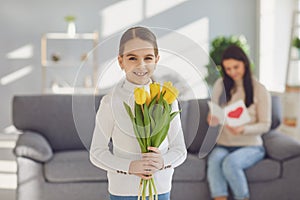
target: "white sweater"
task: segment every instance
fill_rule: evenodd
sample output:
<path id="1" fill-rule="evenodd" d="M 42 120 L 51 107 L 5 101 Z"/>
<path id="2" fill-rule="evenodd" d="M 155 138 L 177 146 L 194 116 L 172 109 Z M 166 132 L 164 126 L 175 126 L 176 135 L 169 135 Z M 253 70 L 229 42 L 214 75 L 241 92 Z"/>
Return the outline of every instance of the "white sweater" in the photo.
<path id="1" fill-rule="evenodd" d="M 140 85 L 136 85 L 126 80 L 119 83 L 110 93 L 102 98 L 100 106 L 96 116 L 96 121 L 90 152 L 90 160 L 94 165 L 107 171 L 109 187 L 108 189 L 110 194 L 122 196 L 134 196 L 138 195 L 140 177 L 133 175 L 129 175 L 128 172 L 131 161 L 141 159 L 141 152 L 140 147 L 133 130 L 132 124 L 123 104 L 124 101 L 129 105 L 133 106 L 134 102 L 133 92 L 135 87 L 141 87 Z M 164 161 L 164 169 L 157 172 L 153 175 L 157 189 L 159 195 L 170 191 L 174 168 L 183 163 L 186 157 L 186 150 L 179 114 L 172 120 L 168 134 L 168 135 L 159 148 L 162 154 Z M 176 102 L 172 104 L 172 111 L 178 110 L 178 103 Z M 113 142 L 113 151 L 111 152 L 108 146 L 111 138 Z M 145 89 L 149 90 L 149 85 L 145 85 Z"/>

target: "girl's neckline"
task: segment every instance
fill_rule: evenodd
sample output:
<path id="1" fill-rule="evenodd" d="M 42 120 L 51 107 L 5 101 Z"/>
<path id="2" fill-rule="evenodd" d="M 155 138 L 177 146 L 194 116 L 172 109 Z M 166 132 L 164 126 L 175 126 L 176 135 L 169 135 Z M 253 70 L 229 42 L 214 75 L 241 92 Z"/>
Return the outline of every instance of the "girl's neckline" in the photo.
<path id="1" fill-rule="evenodd" d="M 135 84 L 131 82 L 126 79 L 123 81 L 122 87 L 127 90 L 131 92 L 133 92 L 135 88 L 138 88 L 145 87 L 145 89 L 149 87 L 149 86 L 152 82 L 150 78 L 150 80 L 147 84 L 143 85 Z"/>

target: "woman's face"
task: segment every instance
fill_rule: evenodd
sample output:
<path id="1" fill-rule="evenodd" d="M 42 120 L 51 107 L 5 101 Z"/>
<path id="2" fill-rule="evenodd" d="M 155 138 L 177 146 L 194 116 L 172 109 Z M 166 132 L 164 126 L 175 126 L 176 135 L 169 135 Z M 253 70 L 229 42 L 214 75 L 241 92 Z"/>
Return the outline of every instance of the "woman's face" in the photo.
<path id="1" fill-rule="evenodd" d="M 136 84 L 143 85 L 149 83 L 151 77 L 155 69 L 157 63 L 159 59 L 159 56 L 155 56 L 154 48 L 151 43 L 137 38 L 130 40 L 125 43 L 123 55 L 118 57 L 119 65 L 120 63 L 121 68 L 125 71 L 127 80 L 131 82 Z"/>
<path id="2" fill-rule="evenodd" d="M 223 64 L 225 72 L 225 73 L 235 81 L 238 81 L 243 79 L 245 72 L 245 66 L 244 62 L 234 59 L 225 59 L 224 61 L 223 59 Z"/>

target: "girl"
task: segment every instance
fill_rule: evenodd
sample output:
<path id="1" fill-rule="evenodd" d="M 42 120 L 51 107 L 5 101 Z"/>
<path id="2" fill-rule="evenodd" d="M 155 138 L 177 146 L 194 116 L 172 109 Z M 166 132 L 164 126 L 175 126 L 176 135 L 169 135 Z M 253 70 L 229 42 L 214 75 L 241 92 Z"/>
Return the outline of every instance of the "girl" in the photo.
<path id="1" fill-rule="evenodd" d="M 263 85 L 252 77 L 249 65 L 249 60 L 241 48 L 235 46 L 231 46 L 223 52 L 221 67 L 222 65 L 223 78 L 219 79 L 215 84 L 212 97 L 212 101 L 221 104 L 222 106 L 230 104 L 241 99 L 243 99 L 251 117 L 251 122 L 245 125 L 237 127 L 231 127 L 227 125 L 224 127 L 218 140 L 216 146 L 209 156 L 208 161 L 208 178 L 211 195 L 215 200 L 227 200 L 228 193 L 227 184 L 229 185 L 235 199 L 249 199 L 249 190 L 244 170 L 250 167 L 262 159 L 265 155 L 265 151 L 262 142 L 261 135 L 269 130 L 271 123 L 271 100 L 270 95 Z M 218 118 L 209 114 L 207 120 L 210 125 L 214 126 L 219 123 Z M 221 102 L 223 98 L 226 102 Z M 224 86 L 225 91 L 222 90 Z"/>
<path id="2" fill-rule="evenodd" d="M 108 181 L 108 189 L 111 200 L 137 200 L 139 190 L 140 178 L 149 179 L 153 176 L 155 181 L 160 200 L 170 200 L 170 195 L 171 185 L 174 168 L 181 164 L 186 159 L 186 149 L 179 114 L 174 118 L 171 123 L 168 135 L 159 148 L 149 147 L 150 153 L 141 154 L 140 147 L 134 133 L 130 119 L 123 105 L 123 101 L 132 106 L 134 105 L 133 93 L 135 87 L 142 87 L 148 89 L 151 82 L 151 77 L 159 60 L 158 49 L 155 35 L 149 29 L 142 27 L 134 27 L 127 30 L 122 36 L 120 41 L 118 61 L 121 68 L 126 73 L 126 79 L 122 81 L 108 94 L 102 98 L 100 106 L 96 116 L 96 122 L 90 152 L 90 160 L 94 165 L 107 171 Z M 177 101 L 171 105 L 174 111 L 178 110 Z M 111 151 L 108 146 L 111 139 L 113 146 Z"/>

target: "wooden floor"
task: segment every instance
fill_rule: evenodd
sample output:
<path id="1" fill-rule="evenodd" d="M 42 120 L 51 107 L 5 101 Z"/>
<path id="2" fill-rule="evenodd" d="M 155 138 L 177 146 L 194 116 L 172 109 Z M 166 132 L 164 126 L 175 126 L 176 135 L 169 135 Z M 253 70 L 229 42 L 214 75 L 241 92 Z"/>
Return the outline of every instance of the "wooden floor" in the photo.
<path id="1" fill-rule="evenodd" d="M 17 176 L 16 174 L 17 170 L 17 166 L 13 152 L 13 149 L 15 145 L 15 142 L 18 136 L 17 135 L 13 135 L 3 134 L 0 133 L 0 199 L 3 200 L 15 200 L 16 198 Z"/>

